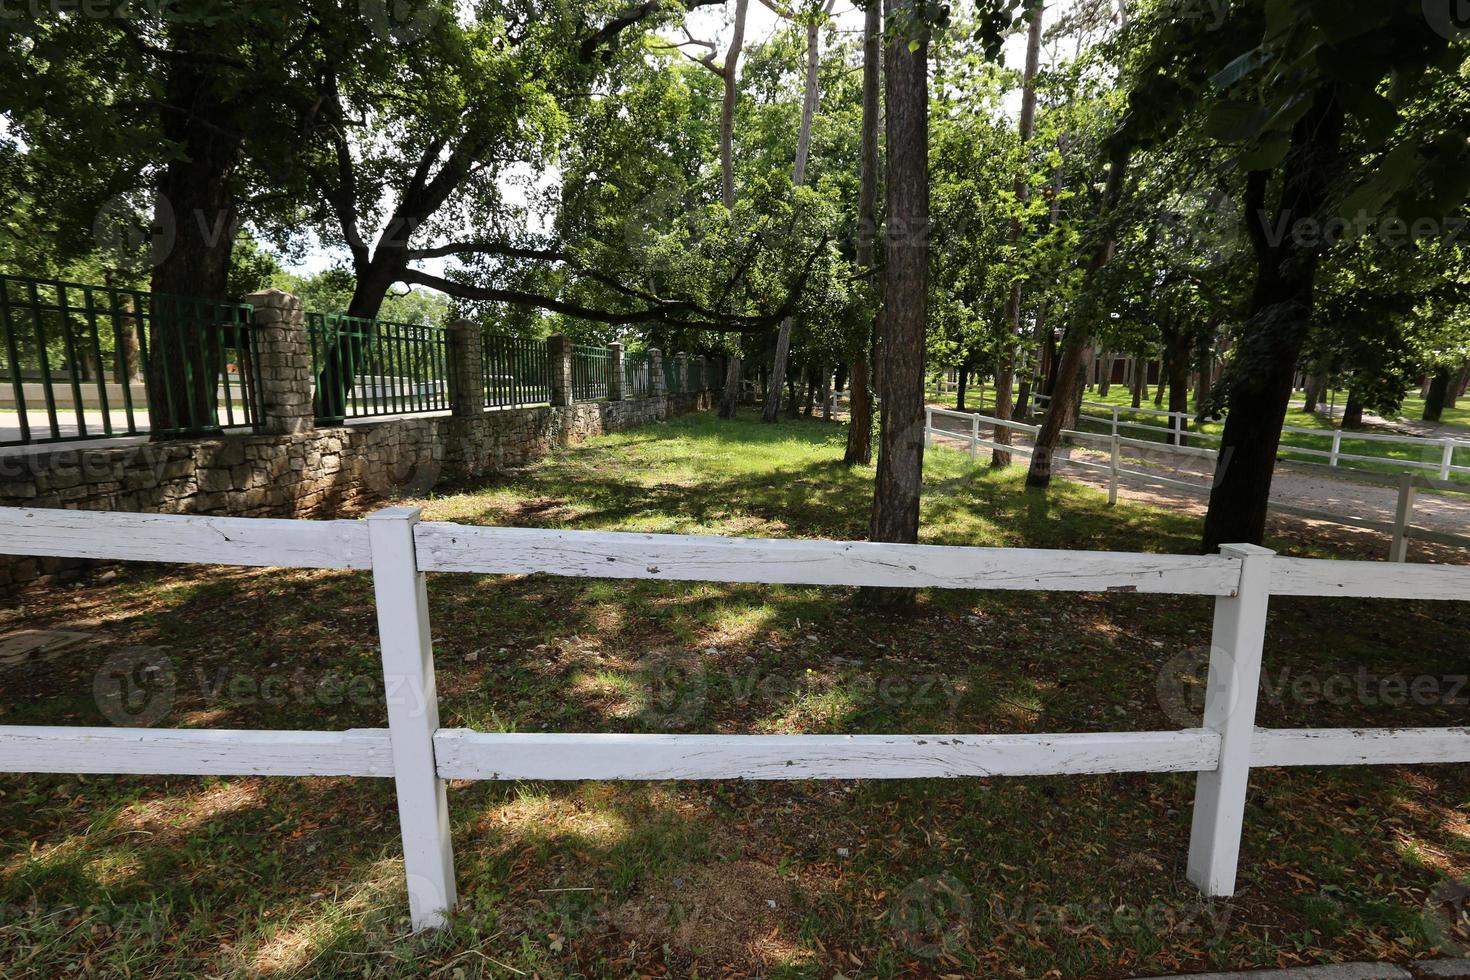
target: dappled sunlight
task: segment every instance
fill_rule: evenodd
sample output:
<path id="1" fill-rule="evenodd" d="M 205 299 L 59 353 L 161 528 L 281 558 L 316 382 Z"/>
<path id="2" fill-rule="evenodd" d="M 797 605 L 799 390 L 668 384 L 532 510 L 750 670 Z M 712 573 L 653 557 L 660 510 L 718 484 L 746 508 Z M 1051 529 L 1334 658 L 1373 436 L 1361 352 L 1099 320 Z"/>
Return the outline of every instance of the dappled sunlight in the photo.
<path id="1" fill-rule="evenodd" d="M 160 796 L 138 801 L 122 810 L 113 821 L 113 829 L 125 832 L 142 832 L 155 836 L 155 844 L 188 837 L 209 821 L 226 818 L 244 809 L 261 805 L 263 781 L 258 778 L 214 783 L 180 795 Z"/>

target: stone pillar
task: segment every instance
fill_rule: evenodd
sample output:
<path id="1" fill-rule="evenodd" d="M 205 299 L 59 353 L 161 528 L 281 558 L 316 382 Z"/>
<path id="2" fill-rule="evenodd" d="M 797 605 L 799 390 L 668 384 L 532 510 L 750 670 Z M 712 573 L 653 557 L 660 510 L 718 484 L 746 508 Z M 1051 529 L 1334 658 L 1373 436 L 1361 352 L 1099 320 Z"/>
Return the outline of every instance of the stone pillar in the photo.
<path id="1" fill-rule="evenodd" d="M 625 378 L 624 361 L 624 346 L 620 343 L 613 343 L 608 345 L 607 370 L 608 374 L 607 381 L 608 401 L 620 401 L 624 399 L 624 382 Z"/>
<path id="2" fill-rule="evenodd" d="M 314 429 L 313 386 L 309 341 L 306 331 L 302 301 L 292 294 L 273 288 L 246 296 L 242 300 L 254 308 L 262 432 L 274 435 L 289 435 L 309 432 Z"/>
<path id="3" fill-rule="evenodd" d="M 688 367 L 689 355 L 684 352 L 678 352 L 675 357 L 676 363 L 675 374 L 676 382 L 675 387 L 678 392 L 688 392 Z"/>
<path id="4" fill-rule="evenodd" d="M 653 348 L 648 350 L 650 370 L 650 397 L 661 397 L 667 394 L 663 365 L 663 355 L 661 349 Z"/>
<path id="5" fill-rule="evenodd" d="M 550 365 L 551 405 L 558 408 L 573 405 L 572 376 L 572 342 L 566 335 L 556 334 L 548 337 L 547 346 Z"/>
<path id="6" fill-rule="evenodd" d="M 482 334 L 477 324 L 467 320 L 456 320 L 449 325 L 447 337 L 448 355 L 448 393 L 452 414 L 456 417 L 476 417 L 484 411 L 484 384 L 482 360 Z"/>
<path id="7" fill-rule="evenodd" d="M 709 361 L 705 356 L 701 355 L 694 359 L 696 367 L 694 373 L 699 380 L 699 391 L 703 391 L 709 388 L 708 373 Z"/>

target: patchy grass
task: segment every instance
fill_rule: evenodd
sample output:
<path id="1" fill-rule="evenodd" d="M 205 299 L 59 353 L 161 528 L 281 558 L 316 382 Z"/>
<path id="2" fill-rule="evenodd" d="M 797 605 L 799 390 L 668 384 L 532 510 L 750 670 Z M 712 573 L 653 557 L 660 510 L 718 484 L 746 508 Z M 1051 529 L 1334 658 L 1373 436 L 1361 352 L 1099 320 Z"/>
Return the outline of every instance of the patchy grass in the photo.
<path id="1" fill-rule="evenodd" d="M 0 776 L 0 972 L 7 976 L 435 976 L 1114 977 L 1363 958 L 1409 960 L 1469 939 L 1426 911 L 1437 888 L 1470 874 L 1470 776 L 1463 767 L 1257 771 L 1252 782 L 1239 893 L 1232 902 L 1200 902 L 1183 878 L 1194 780 L 1182 775 L 854 783 L 454 784 L 449 792 L 462 906 L 444 934 L 408 936 L 392 785 L 378 780 Z M 878 614 L 853 607 L 850 589 L 432 575 L 430 593 L 444 725 L 507 731 L 862 732 L 1024 732 L 1164 729 L 1197 724 L 1198 654 L 1208 646 L 1212 606 L 1197 598 L 926 592 L 912 614 Z M 370 580 L 353 572 L 127 568 L 111 581 L 28 592 L 0 615 L 0 630 L 67 629 L 94 634 L 91 642 L 2 669 L 4 724 L 104 724 L 93 682 L 108 656 L 138 646 L 162 649 L 174 669 L 166 726 L 343 729 L 384 725 Z M 814 421 L 768 426 L 696 416 L 570 448 L 516 474 L 421 501 L 431 519 L 493 524 L 804 537 L 861 538 L 867 521 L 873 471 L 841 467 L 842 428 Z M 1463 725 L 1465 605 L 1277 599 L 1270 620 L 1262 725 Z M 926 542 L 1164 552 L 1192 551 L 1198 521 L 1061 483 L 1046 497 L 1023 492 L 1020 471 L 971 470 L 961 454 L 936 449 L 928 460 L 923 531 Z M 1322 553 L 1305 531 L 1269 542 L 1287 553 Z"/>

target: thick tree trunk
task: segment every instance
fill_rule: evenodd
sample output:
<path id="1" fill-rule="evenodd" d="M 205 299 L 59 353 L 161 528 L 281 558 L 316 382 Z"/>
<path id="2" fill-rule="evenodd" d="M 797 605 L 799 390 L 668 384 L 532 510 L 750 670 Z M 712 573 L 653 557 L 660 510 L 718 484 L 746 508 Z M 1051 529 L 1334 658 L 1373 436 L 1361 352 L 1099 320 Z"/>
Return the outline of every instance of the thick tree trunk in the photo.
<path id="1" fill-rule="evenodd" d="M 1234 543 L 1260 544 L 1263 540 L 1275 463 L 1297 364 L 1311 323 L 1318 252 L 1301 248 L 1290 234 L 1273 243 L 1268 223 L 1273 221 L 1266 199 L 1271 174 L 1253 171 L 1247 178 L 1245 214 L 1258 266 L 1249 315 L 1235 354 L 1237 365 L 1248 365 L 1252 369 L 1232 371 L 1229 407 L 1201 546 L 1205 554 L 1215 553 L 1222 544 Z M 1306 219 L 1319 217 L 1336 178 L 1344 112 L 1331 88 L 1318 92 L 1312 107 L 1295 127 L 1283 177 L 1280 202 L 1276 211 L 1289 229 Z"/>
<path id="2" fill-rule="evenodd" d="M 1104 352 L 1101 357 L 1098 389 L 1100 397 L 1105 399 L 1111 390 L 1114 359 L 1112 352 Z"/>
<path id="3" fill-rule="evenodd" d="M 1458 399 L 1465 393 L 1467 386 L 1470 382 L 1470 365 L 1465 365 L 1459 372 L 1449 387 L 1444 405 L 1445 409 L 1453 409 L 1458 407 Z"/>
<path id="4" fill-rule="evenodd" d="M 1148 360 L 1144 358 L 1134 358 L 1134 371 L 1131 395 L 1131 407 L 1136 409 L 1141 407 L 1144 390 L 1147 385 L 1148 367 Z"/>
<path id="5" fill-rule="evenodd" d="M 1319 374 L 1311 374 L 1307 376 L 1304 392 L 1304 411 L 1309 415 L 1316 413 L 1319 406 L 1324 388 L 1323 376 Z"/>
<path id="6" fill-rule="evenodd" d="M 1016 347 L 1021 331 L 1022 282 L 1018 278 L 1010 287 L 1004 317 L 1006 335 L 996 372 L 994 417 L 1009 421 L 1013 416 L 1013 386 L 1017 360 Z M 1021 166 L 1030 167 L 1025 155 L 1026 149 L 1034 134 L 1037 99 L 1035 80 L 1039 70 L 1043 20 L 1043 4 L 1039 2 L 1032 7 L 1030 14 L 1019 126 L 1019 134 L 1023 157 Z M 1014 188 L 1020 207 L 1029 203 L 1031 189 L 1028 175 L 1024 172 L 1015 179 Z M 995 448 L 992 455 L 992 466 L 998 468 L 1010 466 L 1013 456 L 1008 450 Z M 998 424 L 994 429 L 993 438 L 998 445 L 1011 445 L 1012 430 Z M 1022 224 L 1019 218 L 1011 224 L 1010 242 L 1018 242 L 1022 232 Z"/>
<path id="7" fill-rule="evenodd" d="M 884 364 L 880 381 L 882 406 L 879 456 L 870 534 L 872 541 L 915 543 L 918 538 L 924 447 L 924 366 L 929 284 L 928 35 L 917 0 L 885 0 L 889 22 L 904 28 L 892 30 L 887 52 L 888 233 L 884 317 Z M 910 590 L 866 590 L 869 601 L 884 603 L 912 601 Z"/>
<path id="8" fill-rule="evenodd" d="M 1443 412 L 1447 405 L 1450 387 L 1454 377 L 1452 371 L 1449 367 L 1442 367 L 1433 375 L 1425 402 L 1425 406 L 1422 416 L 1423 421 L 1440 422 L 1443 416 Z"/>
<path id="9" fill-rule="evenodd" d="M 1360 393 L 1355 390 L 1349 390 L 1341 425 L 1342 429 L 1361 429 L 1363 425 L 1364 404 Z"/>
<path id="10" fill-rule="evenodd" d="M 155 439 L 218 431 L 217 384 L 226 348 L 240 343 L 240 335 L 217 324 L 214 310 L 207 305 L 179 302 L 177 296 L 220 302 L 228 299 L 228 279 L 237 215 L 233 181 L 243 153 L 243 141 L 218 125 L 233 113 L 210 78 L 207 59 L 178 58 L 165 84 L 170 105 L 196 107 L 189 113 L 164 115 L 164 136 L 182 148 L 181 156 L 167 163 L 160 174 L 155 224 L 172 231 L 172 248 L 155 257 L 151 286 L 153 293 L 148 351 L 150 425 Z M 200 29 L 180 28 L 175 37 L 175 47 L 202 55 L 214 49 L 214 42 Z"/>
<path id="11" fill-rule="evenodd" d="M 879 132 L 881 121 L 881 44 L 882 22 L 881 4 L 876 0 L 870 0 L 865 11 L 864 34 L 863 98 L 858 228 L 857 233 L 857 264 L 865 274 L 872 275 L 876 272 L 877 202 L 880 169 Z M 873 424 L 872 382 L 868 366 L 877 355 L 881 317 L 875 316 L 867 359 L 856 359 L 851 363 L 850 403 L 848 438 L 844 456 L 844 465 L 868 465 L 872 462 Z"/>

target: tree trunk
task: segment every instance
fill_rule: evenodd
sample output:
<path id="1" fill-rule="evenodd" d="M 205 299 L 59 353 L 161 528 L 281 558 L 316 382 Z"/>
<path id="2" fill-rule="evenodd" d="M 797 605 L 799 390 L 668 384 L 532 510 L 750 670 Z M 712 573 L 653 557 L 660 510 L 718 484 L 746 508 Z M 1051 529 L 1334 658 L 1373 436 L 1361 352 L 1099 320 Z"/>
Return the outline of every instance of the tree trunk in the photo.
<path id="1" fill-rule="evenodd" d="M 1447 404 L 1450 389 L 1454 376 L 1450 367 L 1440 367 L 1433 376 L 1425 402 L 1425 406 L 1422 417 L 1423 421 L 1440 422 Z"/>
<path id="2" fill-rule="evenodd" d="M 865 10 L 861 165 L 857 238 L 857 264 L 865 275 L 874 275 L 876 270 L 877 200 L 880 167 L 879 134 L 881 115 L 880 67 L 882 23 L 879 0 L 870 0 Z M 881 316 L 875 315 L 867 359 L 854 359 L 850 369 L 850 403 L 848 438 L 844 456 L 844 465 L 867 465 L 872 462 L 873 422 L 872 392 L 869 365 L 877 353 Z"/>
<path id="3" fill-rule="evenodd" d="M 737 412 L 740 394 L 740 388 L 742 377 L 742 357 L 738 354 L 733 354 L 728 359 L 725 384 L 722 394 L 718 413 L 720 418 L 727 419 L 734 419 Z"/>
<path id="4" fill-rule="evenodd" d="M 1144 358 L 1134 358 L 1134 372 L 1131 396 L 1131 407 L 1135 409 L 1141 408 L 1143 393 L 1147 385 L 1148 361 Z"/>
<path id="5" fill-rule="evenodd" d="M 1074 400 L 1079 392 L 1084 353 L 1089 346 L 1086 324 L 1090 323 L 1096 278 L 1112 257 L 1115 244 L 1115 233 L 1111 227 L 1113 214 L 1121 200 L 1130 156 L 1129 147 L 1118 147 L 1113 151 L 1102 206 L 1104 228 L 1087 268 L 1081 292 L 1083 298 L 1082 309 L 1069 328 L 1063 342 L 1061 358 L 1047 411 L 1037 435 L 1026 483 L 1029 488 L 1043 489 L 1049 486 L 1052 468 L 1052 457 L 1073 409 Z"/>
<path id="6" fill-rule="evenodd" d="M 1342 429 L 1361 429 L 1363 425 L 1364 404 L 1361 395 L 1356 389 L 1351 389 L 1348 393 L 1341 425 Z"/>
<path id="7" fill-rule="evenodd" d="M 1111 390 L 1114 359 L 1112 352 L 1104 352 L 1101 357 L 1099 372 L 1099 396 L 1105 399 Z"/>
<path id="8" fill-rule="evenodd" d="M 211 99 L 215 94 L 205 63 L 187 58 L 176 61 L 166 82 L 169 104 L 198 106 L 188 115 L 165 115 L 164 135 L 183 150 L 161 170 L 154 223 L 173 232 L 172 248 L 154 260 L 148 355 L 150 425 L 154 439 L 218 431 L 217 385 L 225 347 L 239 343 L 238 335 L 217 323 L 216 311 L 209 306 L 177 301 L 178 296 L 225 302 L 236 220 L 234 176 L 243 154 L 243 139 L 220 128 L 218 122 L 229 110 Z M 213 51 L 213 43 L 197 29 L 180 28 L 176 44 L 187 51 Z"/>
<path id="9" fill-rule="evenodd" d="M 1016 347 L 1021 331 L 1022 283 L 1019 278 L 1012 283 L 1007 299 L 1004 320 L 1006 334 L 996 374 L 994 416 L 1001 420 L 1011 420 L 1013 415 L 1013 386 L 1017 360 Z M 1030 168 L 1026 155 L 1027 146 L 1034 135 L 1037 99 L 1035 80 L 1038 73 L 1042 39 L 1043 3 L 1036 2 L 1030 12 L 1019 127 L 1023 168 Z M 1019 206 L 1024 208 L 1029 201 L 1031 192 L 1029 176 L 1024 170 L 1015 180 L 1014 187 Z M 994 448 L 991 466 L 998 468 L 1008 467 L 1012 461 L 1012 452 L 999 448 Z M 1012 440 L 1012 429 L 996 424 L 993 434 L 994 442 L 1001 446 L 1009 446 Z M 1020 240 L 1023 228 L 1019 216 L 1011 225 L 1009 236 L 1012 244 Z"/>
<path id="10" fill-rule="evenodd" d="M 896 20 L 902 29 L 893 29 L 887 50 L 888 233 L 884 317 L 884 364 L 880 381 L 882 406 L 879 456 L 870 534 L 872 541 L 917 543 L 924 450 L 924 366 L 929 284 L 928 247 L 929 231 L 928 30 L 916 0 L 885 0 L 890 25 Z M 912 590 L 865 590 L 870 602 L 886 604 L 912 602 Z"/>
<path id="11" fill-rule="evenodd" d="M 819 98 L 820 35 L 818 22 L 813 18 L 807 23 L 807 58 L 804 97 L 798 136 L 793 183 L 798 188 L 804 186 L 811 142 L 813 121 Z M 771 380 L 771 391 L 778 394 L 786 373 L 794 321 L 792 317 L 786 317 L 782 322 L 779 330 Z M 769 423 L 776 422 L 776 415 L 769 397 L 762 421 Z"/>
<path id="12" fill-rule="evenodd" d="M 735 17 L 731 42 L 727 50 L 723 66 L 723 93 L 720 138 L 720 151 L 722 182 L 722 198 L 725 208 L 732 211 L 736 202 L 736 193 L 733 169 L 733 130 L 738 91 L 738 66 L 743 47 L 749 0 L 736 0 Z"/>
<path id="13" fill-rule="evenodd" d="M 1169 381 L 1169 411 L 1176 414 L 1170 421 L 1171 436 L 1169 441 L 1174 445 L 1187 445 L 1184 436 L 1188 425 L 1190 365 L 1188 338 L 1184 338 L 1180 340 L 1178 353 L 1170 360 Z"/>
<path id="14" fill-rule="evenodd" d="M 1218 327 L 1218 322 L 1206 333 L 1197 338 L 1195 354 L 1195 417 L 1198 425 L 1202 425 L 1213 416 L 1210 403 L 1214 340 Z"/>
<path id="15" fill-rule="evenodd" d="M 1307 377 L 1304 392 L 1304 412 L 1309 415 L 1315 414 L 1319 406 L 1324 386 L 1322 375 L 1314 373 Z"/>
<path id="16" fill-rule="evenodd" d="M 1470 365 L 1465 365 L 1451 382 L 1447 390 L 1444 408 L 1449 409 L 1454 409 L 1458 407 L 1458 400 L 1464 394 L 1467 384 L 1470 380 Z"/>
<path id="17" fill-rule="evenodd" d="M 1260 544 L 1264 536 L 1273 473 L 1297 364 L 1310 327 L 1319 254 L 1298 245 L 1291 234 L 1273 242 L 1268 224 L 1277 213 L 1286 228 L 1300 227 L 1298 222 L 1317 217 L 1326 205 L 1338 171 L 1338 155 L 1344 123 L 1343 109 L 1331 87 L 1317 93 L 1312 107 L 1294 128 L 1277 210 L 1268 210 L 1266 197 L 1271 174 L 1255 170 L 1247 176 L 1244 212 L 1257 263 L 1257 276 L 1246 323 L 1235 351 L 1236 363 L 1250 365 L 1255 369 L 1232 371 L 1229 407 L 1203 535 L 1202 550 L 1209 555 L 1228 543 Z"/>

